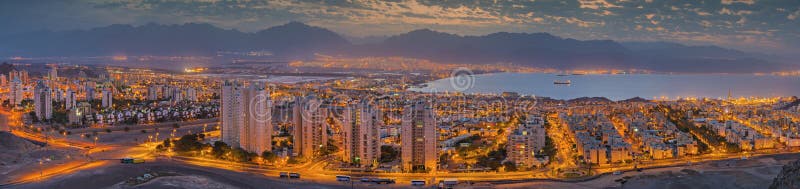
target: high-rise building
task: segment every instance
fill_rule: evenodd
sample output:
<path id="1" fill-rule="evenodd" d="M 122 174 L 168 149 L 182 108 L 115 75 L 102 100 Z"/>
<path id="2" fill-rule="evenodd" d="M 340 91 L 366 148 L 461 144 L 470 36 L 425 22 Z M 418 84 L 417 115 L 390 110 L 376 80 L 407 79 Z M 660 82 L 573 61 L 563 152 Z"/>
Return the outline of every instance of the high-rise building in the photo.
<path id="1" fill-rule="evenodd" d="M 85 88 L 85 101 L 91 101 L 95 99 L 95 87 L 90 85 L 87 85 Z"/>
<path id="2" fill-rule="evenodd" d="M 382 123 L 382 119 L 378 109 L 367 101 L 364 101 L 348 105 L 345 109 L 343 116 L 342 137 L 344 145 L 343 150 L 343 160 L 346 162 L 361 165 L 376 165 L 380 156 L 380 148 L 381 144 L 380 137 L 380 127 Z"/>
<path id="3" fill-rule="evenodd" d="M 102 102 L 101 104 L 103 108 L 112 108 L 113 102 L 113 94 L 111 90 L 109 89 L 103 89 L 102 92 Z"/>
<path id="4" fill-rule="evenodd" d="M 172 96 L 171 98 L 172 102 L 176 102 L 175 103 L 183 101 L 183 94 L 181 89 L 177 87 L 171 88 L 172 92 L 171 91 Z"/>
<path id="5" fill-rule="evenodd" d="M 6 75 L 4 74 L 0 74 L 0 86 L 6 86 L 8 82 L 8 79 Z"/>
<path id="6" fill-rule="evenodd" d="M 171 86 L 165 85 L 163 86 L 162 87 L 162 98 L 166 98 L 165 99 L 173 97 L 172 96 L 174 91 Z"/>
<path id="7" fill-rule="evenodd" d="M 43 81 L 39 81 L 36 86 L 34 92 L 34 108 L 37 119 L 42 120 L 48 120 L 52 118 L 52 106 L 51 91 L 49 87 Z"/>
<path id="8" fill-rule="evenodd" d="M 245 109 L 243 106 L 245 105 L 240 83 L 236 81 L 225 81 L 223 84 L 220 98 L 221 102 L 221 110 L 220 119 L 222 123 L 222 129 L 221 134 L 222 141 L 230 145 L 239 144 L 240 137 L 239 136 L 239 126 L 244 124 L 244 120 L 243 113 Z"/>
<path id="9" fill-rule="evenodd" d="M 20 104 L 23 99 L 22 83 L 20 79 L 16 76 L 9 84 L 9 92 L 8 96 L 10 107 L 14 107 Z"/>
<path id="10" fill-rule="evenodd" d="M 192 87 L 190 87 L 185 90 L 186 101 L 187 100 L 191 102 L 196 102 L 198 101 L 196 89 Z"/>
<path id="11" fill-rule="evenodd" d="M 77 104 L 75 92 L 70 89 L 65 93 L 65 109 L 68 110 L 72 110 Z"/>
<path id="12" fill-rule="evenodd" d="M 64 100 L 64 91 L 60 89 L 53 89 L 54 94 L 53 95 L 53 100 L 57 102 L 62 102 L 60 101 Z"/>
<path id="13" fill-rule="evenodd" d="M 327 106 L 323 104 L 323 101 L 311 96 L 310 96 L 305 99 L 299 97 L 295 98 L 295 102 L 293 112 L 293 122 L 294 128 L 293 140 L 294 144 L 293 149 L 293 154 L 296 156 L 301 156 L 309 158 L 319 155 L 320 150 L 327 146 L 328 136 L 328 125 L 327 121 L 328 115 L 328 111 Z"/>
<path id="14" fill-rule="evenodd" d="M 159 92 L 160 86 L 156 85 L 152 85 L 148 87 L 148 95 L 147 100 L 151 100 L 154 101 L 159 99 Z"/>
<path id="15" fill-rule="evenodd" d="M 401 141 L 401 158 L 402 166 L 404 171 L 413 171 L 422 170 L 435 172 L 437 167 L 438 152 L 437 145 L 438 134 L 436 128 L 436 122 L 434 112 L 429 102 L 422 101 L 418 101 L 405 107 L 402 120 Z"/>
<path id="16" fill-rule="evenodd" d="M 272 134 L 271 113 L 271 102 L 269 96 L 262 83 L 251 83 L 249 87 L 245 89 L 238 81 L 227 81 L 222 85 L 221 98 L 221 103 L 222 111 L 221 115 L 222 123 L 222 141 L 233 147 L 240 147 L 248 151 L 258 153 L 265 151 L 271 151 Z"/>
<path id="17" fill-rule="evenodd" d="M 53 66 L 55 67 L 51 67 L 48 71 L 48 79 L 53 80 L 57 80 L 58 76 L 58 72 L 57 67 Z"/>
<path id="18" fill-rule="evenodd" d="M 539 164 L 535 156 L 538 153 L 544 148 L 546 135 L 542 117 L 534 115 L 529 115 L 526 120 L 526 121 L 518 125 L 508 136 L 508 140 L 506 148 L 507 152 L 507 160 L 516 164 L 517 166 L 528 167 Z"/>
<path id="19" fill-rule="evenodd" d="M 29 73 L 25 70 L 20 70 L 19 72 L 20 78 L 23 83 L 29 83 L 30 79 L 29 81 Z"/>
<path id="20" fill-rule="evenodd" d="M 9 76 L 10 78 L 9 79 L 13 81 L 15 79 L 19 79 L 23 84 L 28 83 L 28 72 L 24 70 L 13 70 L 9 72 L 10 76 Z"/>
<path id="21" fill-rule="evenodd" d="M 251 83 L 244 93 L 245 100 L 243 101 L 246 103 L 244 115 L 245 119 L 244 125 L 241 127 L 240 132 L 241 136 L 240 145 L 245 150 L 257 153 L 261 153 L 265 151 L 271 151 L 272 149 L 271 143 L 272 139 L 271 108 L 271 101 L 268 93 L 265 89 L 263 83 Z"/>

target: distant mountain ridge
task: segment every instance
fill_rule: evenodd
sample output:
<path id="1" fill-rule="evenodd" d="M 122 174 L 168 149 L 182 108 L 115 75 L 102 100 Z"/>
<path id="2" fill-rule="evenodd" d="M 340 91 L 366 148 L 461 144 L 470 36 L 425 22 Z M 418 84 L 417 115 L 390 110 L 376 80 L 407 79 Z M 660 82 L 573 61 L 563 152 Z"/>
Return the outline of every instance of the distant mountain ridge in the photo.
<path id="1" fill-rule="evenodd" d="M 148 24 L 140 26 L 120 25 L 114 25 L 86 30 L 82 30 L 55 32 L 48 31 L 34 32 L 0 37 L 0 49 L 10 49 L 5 56 L 105 56 L 118 54 L 141 55 L 212 55 L 221 50 L 266 50 L 292 58 L 304 58 L 310 54 L 297 52 L 302 51 L 320 51 L 350 45 L 346 40 L 330 30 L 311 26 L 297 22 L 291 22 L 286 24 L 273 27 L 253 33 L 249 33 L 218 28 L 209 24 L 200 24 L 190 23 L 179 25 L 170 25 Z"/>
<path id="2" fill-rule="evenodd" d="M 251 33 L 219 28 L 211 25 L 190 23 L 179 25 L 148 24 L 139 26 L 114 25 L 86 30 L 64 31 L 55 32 L 49 31 L 33 32 L 0 37 L 0 56 L 104 56 L 120 54 L 133 55 L 213 55 L 218 51 L 260 50 L 273 52 L 277 56 L 293 59 L 311 59 L 317 53 L 339 56 L 355 57 L 370 56 L 400 56 L 433 60 L 438 62 L 455 63 L 486 64 L 508 62 L 520 65 L 561 69 L 643 69 L 667 72 L 769 72 L 797 66 L 768 61 L 762 56 L 714 46 L 690 46 L 665 42 L 618 42 L 610 40 L 579 40 L 563 38 L 546 33 L 517 33 L 501 32 L 480 36 L 463 36 L 423 29 L 388 37 L 382 40 L 371 39 L 368 43 L 360 42 L 352 43 L 340 35 L 327 29 L 308 25 L 298 22 L 291 22 L 286 24 Z"/>

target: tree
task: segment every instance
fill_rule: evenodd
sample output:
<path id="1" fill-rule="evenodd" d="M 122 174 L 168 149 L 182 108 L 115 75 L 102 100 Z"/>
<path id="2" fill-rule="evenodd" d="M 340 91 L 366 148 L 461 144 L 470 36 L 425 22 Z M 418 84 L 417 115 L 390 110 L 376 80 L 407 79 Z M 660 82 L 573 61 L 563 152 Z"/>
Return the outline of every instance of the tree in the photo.
<path id="1" fill-rule="evenodd" d="M 195 152 L 201 150 L 203 145 L 199 142 L 197 138 L 198 138 L 196 134 L 189 134 L 191 135 L 186 135 L 182 136 L 179 140 L 175 141 L 175 151 L 182 152 Z"/>
<path id="2" fill-rule="evenodd" d="M 240 162 L 249 161 L 250 161 L 250 157 L 256 156 L 254 153 L 252 154 L 243 149 L 239 147 L 237 147 L 231 149 L 231 160 Z"/>
<path id="3" fill-rule="evenodd" d="M 289 164 L 295 164 L 302 163 L 305 158 L 301 155 L 297 155 L 299 156 L 290 157 L 287 162 Z"/>
<path id="4" fill-rule="evenodd" d="M 379 159 L 380 162 L 386 163 L 394 161 L 398 156 L 399 154 L 395 148 L 389 145 L 382 145 L 381 148 L 381 153 Z"/>
<path id="5" fill-rule="evenodd" d="M 277 160 L 277 155 L 276 155 L 270 151 L 269 150 L 265 150 L 265 151 L 261 153 L 261 157 L 265 160 L 269 162 L 275 162 L 273 161 Z"/>
<path id="6" fill-rule="evenodd" d="M 503 162 L 503 166 L 504 166 L 506 171 L 513 172 L 518 170 L 515 163 L 508 161 L 504 163 Z"/>
<path id="7" fill-rule="evenodd" d="M 123 130 L 126 132 L 129 132 L 130 130 L 130 128 L 126 126 L 126 128 L 125 126 Z"/>
<path id="8" fill-rule="evenodd" d="M 212 155 L 217 158 L 219 158 L 223 157 L 226 153 L 230 152 L 231 149 L 229 145 L 221 141 L 215 141 L 212 150 Z"/>

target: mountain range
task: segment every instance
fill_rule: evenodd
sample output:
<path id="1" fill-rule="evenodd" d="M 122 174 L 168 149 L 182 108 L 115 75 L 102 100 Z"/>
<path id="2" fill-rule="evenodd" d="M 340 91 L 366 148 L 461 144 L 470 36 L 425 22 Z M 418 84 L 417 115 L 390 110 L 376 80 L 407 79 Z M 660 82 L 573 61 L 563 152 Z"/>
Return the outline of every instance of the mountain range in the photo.
<path id="1" fill-rule="evenodd" d="M 714 46 L 691 46 L 666 42 L 621 42 L 610 40 L 579 40 L 559 37 L 548 33 L 514 33 L 502 32 L 479 36 L 464 36 L 423 29 L 397 35 L 371 39 L 361 38 L 370 42 L 352 42 L 341 35 L 324 28 L 311 26 L 298 22 L 292 22 L 255 32 L 245 32 L 219 28 L 212 25 L 191 23 L 176 25 L 147 24 L 139 26 L 123 25 L 113 25 L 86 30 L 58 31 L 42 31 L 0 36 L 0 56 L 89 56 L 130 55 L 214 55 L 219 51 L 248 51 L 252 50 L 269 51 L 277 56 L 289 59 L 312 59 L 317 53 L 348 57 L 379 56 L 399 56 L 432 60 L 436 62 L 480 64 L 503 62 L 529 66 L 562 69 L 642 69 L 665 72 L 724 72 L 728 73 L 769 72 L 785 69 L 796 69 L 798 65 L 788 64 L 771 60 L 770 56 L 745 52 Z"/>

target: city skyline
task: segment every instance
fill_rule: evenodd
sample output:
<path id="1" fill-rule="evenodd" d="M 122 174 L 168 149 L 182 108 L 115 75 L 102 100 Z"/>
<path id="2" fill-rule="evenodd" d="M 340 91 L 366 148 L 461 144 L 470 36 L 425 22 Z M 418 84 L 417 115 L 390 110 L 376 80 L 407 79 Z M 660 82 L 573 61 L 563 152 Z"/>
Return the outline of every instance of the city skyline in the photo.
<path id="1" fill-rule="evenodd" d="M 0 188 L 196 188 L 200 189 L 239 188 L 628 188 L 658 189 L 679 188 L 800 188 L 800 54 L 800 1 L 746 0 L 657 1 L 653 0 L 468 0 L 464 1 L 284 0 L 95 0 L 29 1 L 10 0 L 0 4 Z"/>

